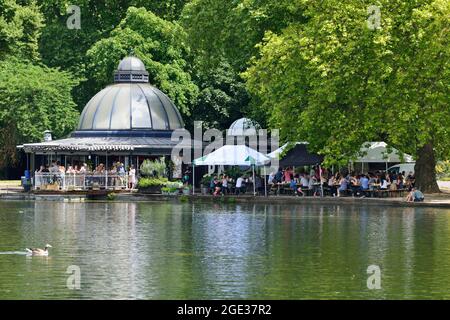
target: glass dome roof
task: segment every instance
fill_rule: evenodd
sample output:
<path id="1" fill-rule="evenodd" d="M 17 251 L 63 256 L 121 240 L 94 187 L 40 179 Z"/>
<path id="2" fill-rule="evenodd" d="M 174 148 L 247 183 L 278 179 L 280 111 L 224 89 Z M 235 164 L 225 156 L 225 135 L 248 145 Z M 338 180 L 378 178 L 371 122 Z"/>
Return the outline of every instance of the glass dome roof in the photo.
<path id="1" fill-rule="evenodd" d="M 78 127 L 78 131 L 107 131 L 130 130 L 140 129 L 141 130 L 172 130 L 183 128 L 184 124 L 181 116 L 177 108 L 165 94 L 155 87 L 147 83 L 148 81 L 134 81 L 131 78 L 136 75 L 136 71 L 146 73 L 144 65 L 141 60 L 135 57 L 127 57 L 120 62 L 117 72 L 121 72 L 122 80 L 116 79 L 116 83 L 105 88 L 95 95 L 86 105 L 81 115 Z M 123 78 L 127 75 L 126 71 L 130 72 L 130 81 L 124 81 Z"/>
<path id="2" fill-rule="evenodd" d="M 256 130 L 260 128 L 259 124 L 256 122 L 250 119 L 246 118 L 241 118 L 233 122 L 228 130 L 228 135 L 233 136 L 252 135 L 256 135 L 257 131 Z"/>

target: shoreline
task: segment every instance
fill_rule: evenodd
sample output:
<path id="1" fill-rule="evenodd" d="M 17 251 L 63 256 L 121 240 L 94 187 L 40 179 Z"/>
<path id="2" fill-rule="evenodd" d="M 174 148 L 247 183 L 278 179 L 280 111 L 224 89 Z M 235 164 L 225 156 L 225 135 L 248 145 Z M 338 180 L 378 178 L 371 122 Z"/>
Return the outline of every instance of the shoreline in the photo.
<path id="1" fill-rule="evenodd" d="M 231 204 L 238 203 L 256 203 L 279 204 L 296 204 L 339 205 L 377 205 L 405 207 L 423 207 L 450 208 L 450 194 L 446 193 L 433 195 L 426 195 L 426 200 L 423 202 L 406 202 L 404 198 L 385 198 L 333 197 L 306 197 L 286 196 L 282 195 L 278 196 L 255 196 L 251 195 L 229 196 L 195 195 L 184 195 L 172 196 L 159 194 L 127 193 L 116 193 L 113 200 L 108 200 L 106 198 L 89 199 L 87 194 L 77 193 L 33 193 L 15 192 L 0 194 L 0 201 L 49 201 L 72 202 L 88 202 L 92 201 L 101 202 L 156 202 L 205 202 Z"/>

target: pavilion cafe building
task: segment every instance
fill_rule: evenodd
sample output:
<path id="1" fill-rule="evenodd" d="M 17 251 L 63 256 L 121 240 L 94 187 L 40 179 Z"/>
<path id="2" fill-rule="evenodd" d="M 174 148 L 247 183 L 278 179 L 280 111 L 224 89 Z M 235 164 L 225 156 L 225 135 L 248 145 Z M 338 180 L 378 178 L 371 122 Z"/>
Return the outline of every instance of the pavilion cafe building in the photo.
<path id="1" fill-rule="evenodd" d="M 170 158 L 172 149 L 178 142 L 171 141 L 171 135 L 174 130 L 184 128 L 183 120 L 177 108 L 171 100 L 157 88 L 149 84 L 149 76 L 142 61 L 136 57 L 126 57 L 119 64 L 114 76 L 114 84 L 108 86 L 96 94 L 87 104 L 81 114 L 78 127 L 68 138 L 53 141 L 48 135 L 44 142 L 25 144 L 18 147 L 24 150 L 27 155 L 28 162 L 27 166 L 32 174 L 43 165 L 47 165 L 55 161 L 66 167 L 70 165 L 79 166 L 86 162 L 93 170 L 101 163 L 109 169 L 113 163 L 120 162 L 127 168 L 133 164 L 137 169 L 144 159 L 162 157 Z"/>

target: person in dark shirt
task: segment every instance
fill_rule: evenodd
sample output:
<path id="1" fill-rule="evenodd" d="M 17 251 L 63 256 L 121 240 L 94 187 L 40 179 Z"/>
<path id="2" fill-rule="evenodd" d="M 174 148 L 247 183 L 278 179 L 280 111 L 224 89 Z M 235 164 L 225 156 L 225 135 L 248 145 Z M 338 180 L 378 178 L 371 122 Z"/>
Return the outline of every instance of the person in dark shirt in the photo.
<path id="1" fill-rule="evenodd" d="M 274 179 L 276 183 L 278 183 L 282 182 L 283 172 L 282 173 L 282 169 L 281 166 L 275 175 L 275 178 Z"/>

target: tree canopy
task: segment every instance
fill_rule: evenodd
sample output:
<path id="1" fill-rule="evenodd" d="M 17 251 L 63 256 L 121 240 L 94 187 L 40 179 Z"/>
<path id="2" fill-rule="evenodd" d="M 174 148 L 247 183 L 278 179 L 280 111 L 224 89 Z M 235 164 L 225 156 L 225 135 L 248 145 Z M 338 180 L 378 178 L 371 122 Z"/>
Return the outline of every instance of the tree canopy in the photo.
<path id="1" fill-rule="evenodd" d="M 354 157 L 363 142 L 382 140 L 398 149 L 415 156 L 417 180 L 425 191 L 437 191 L 434 166 L 437 160 L 447 160 L 450 154 L 449 111 L 449 0 L 277 0 L 247 0 L 233 1 L 211 0 L 107 0 L 103 1 L 81 0 L 75 4 L 81 8 L 81 29 L 68 29 L 66 23 L 70 15 L 66 10 L 72 3 L 67 0 L 1 0 L 0 5 L 0 62 L 10 71 L 13 66 L 18 70 L 18 78 L 28 85 L 29 92 L 35 89 L 43 95 L 42 100 L 49 102 L 50 86 L 59 91 L 53 99 L 66 99 L 67 105 L 55 102 L 71 119 L 63 119 L 55 133 L 59 134 L 76 123 L 77 114 L 73 111 L 74 103 L 80 111 L 92 96 L 111 81 L 119 60 L 132 53 L 142 59 L 150 74 L 150 81 L 168 95 L 180 109 L 189 129 L 194 120 L 203 120 L 207 127 L 227 128 L 232 121 L 243 116 L 252 118 L 264 126 L 281 129 L 281 138 L 286 141 L 309 140 L 311 150 L 325 155 L 325 164 L 345 164 Z M 17 128 L 11 124 L 13 116 L 9 109 L 23 111 L 20 98 L 15 97 L 22 84 L 18 82 L 8 83 L 7 73 L 2 71 L 1 96 L 15 105 L 2 104 L 2 132 L 17 135 L 17 141 L 28 138 L 34 141 L 43 127 L 52 124 L 52 120 L 41 118 L 41 127 Z M 370 26 L 374 8 L 380 9 L 379 26 Z M 25 105 L 42 110 L 30 96 Z M 29 79 L 25 79 L 25 70 L 32 67 Z M 18 120 L 27 115 L 17 114 Z M 59 77 L 61 85 L 55 85 Z"/>
<path id="2" fill-rule="evenodd" d="M 0 61 L 0 139 L 1 143 L 0 148 L 0 168 L 12 164 L 16 161 L 16 145 L 27 142 L 38 142 L 42 140 L 44 131 L 50 129 L 56 138 L 63 137 L 74 129 L 78 121 L 78 112 L 71 95 L 71 90 L 78 82 L 65 72 L 43 66 L 21 61 L 13 57 L 7 61 Z"/>
<path id="3" fill-rule="evenodd" d="M 189 55 L 189 47 L 186 43 L 186 35 L 182 27 L 176 23 L 164 20 L 144 8 L 129 7 L 126 16 L 111 33 L 110 37 L 102 39 L 95 44 L 87 53 L 89 61 L 88 71 L 94 84 L 93 89 L 97 91 L 107 84 L 111 83 L 112 76 L 117 67 L 117 63 L 124 57 L 132 52 L 143 61 L 149 74 L 150 83 L 158 87 L 168 95 L 174 102 L 183 114 L 189 115 L 192 105 L 196 100 L 198 93 L 198 88 L 192 80 L 189 71 L 189 67 L 186 60 Z"/>
<path id="4" fill-rule="evenodd" d="M 4 0 L 0 2 L 0 60 L 6 59 L 9 56 L 14 56 L 32 61 L 37 61 L 40 59 L 38 49 L 38 43 L 43 25 L 43 17 L 34 1 L 30 1 L 27 5 L 22 5 L 15 0 Z"/>
<path id="5" fill-rule="evenodd" d="M 450 3 L 444 0 L 426 1 L 378 1 L 382 14 L 381 27 L 375 30 L 368 28 L 367 19 L 367 7 L 371 5 L 371 1 L 342 1 L 328 0 L 319 2 L 309 2 L 306 23 L 292 23 L 279 34 L 267 33 L 264 42 L 260 47 L 260 55 L 244 75 L 247 80 L 247 88 L 255 97 L 255 106 L 266 113 L 273 125 L 281 128 L 281 136 L 289 141 L 308 140 L 312 150 L 323 154 L 328 164 L 345 163 L 355 155 L 363 142 L 381 139 L 417 157 L 416 173 L 419 186 L 428 191 L 438 191 L 434 176 L 435 159 L 448 157 L 450 136 L 448 125 L 450 121 L 449 94 L 449 39 L 448 34 L 450 11 Z"/>

